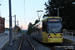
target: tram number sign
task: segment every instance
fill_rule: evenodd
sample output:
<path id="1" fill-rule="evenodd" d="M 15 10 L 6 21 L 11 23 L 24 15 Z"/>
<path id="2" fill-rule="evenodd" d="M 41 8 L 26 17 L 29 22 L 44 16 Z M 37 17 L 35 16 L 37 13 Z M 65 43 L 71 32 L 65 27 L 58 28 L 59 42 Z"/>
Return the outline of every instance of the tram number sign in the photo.
<path id="1" fill-rule="evenodd" d="M 60 21 L 60 19 L 48 19 L 48 22 L 56 21 Z"/>
<path id="2" fill-rule="evenodd" d="M 58 21 L 54 19 L 54 20 L 51 19 L 50 21 Z"/>

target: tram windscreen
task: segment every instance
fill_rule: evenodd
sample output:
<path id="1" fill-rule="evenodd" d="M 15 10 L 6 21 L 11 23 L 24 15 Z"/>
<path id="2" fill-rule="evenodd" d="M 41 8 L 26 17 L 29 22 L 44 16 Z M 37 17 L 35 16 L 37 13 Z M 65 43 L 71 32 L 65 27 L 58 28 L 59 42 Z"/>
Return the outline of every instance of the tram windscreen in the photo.
<path id="1" fill-rule="evenodd" d="M 61 31 L 62 27 L 62 24 L 60 23 L 48 23 L 48 33 L 61 33 L 62 29 Z"/>

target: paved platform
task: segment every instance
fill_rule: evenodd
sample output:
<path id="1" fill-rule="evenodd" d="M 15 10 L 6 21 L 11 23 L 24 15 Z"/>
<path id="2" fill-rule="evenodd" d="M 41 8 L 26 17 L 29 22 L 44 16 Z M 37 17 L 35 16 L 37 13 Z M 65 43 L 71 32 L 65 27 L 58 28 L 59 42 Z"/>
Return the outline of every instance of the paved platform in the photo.
<path id="1" fill-rule="evenodd" d="M 5 34 L 4 33 L 0 33 L 0 37 L 5 36 Z"/>
<path id="2" fill-rule="evenodd" d="M 0 39 L 0 50 L 4 47 L 7 42 L 9 42 L 9 35 L 4 35 L 6 36 L 1 36 Z M 14 39 L 14 34 L 12 37 L 13 41 Z M 15 36 L 20 36 L 21 34 L 17 35 Z"/>
<path id="3" fill-rule="evenodd" d="M 22 36 L 18 37 L 20 39 L 17 39 L 12 42 L 12 46 L 8 45 L 10 44 L 8 43 L 4 46 L 2 50 L 18 50 L 18 47 L 21 41 L 21 37 L 23 37 Z"/>
<path id="4" fill-rule="evenodd" d="M 4 37 L 0 37 L 0 49 L 2 49 L 5 44 L 9 41 L 9 36 L 2 36 Z"/>
<path id="5" fill-rule="evenodd" d="M 71 37 L 73 36 L 68 36 L 64 35 L 63 37 L 64 39 L 64 43 L 75 44 L 75 36 Z"/>

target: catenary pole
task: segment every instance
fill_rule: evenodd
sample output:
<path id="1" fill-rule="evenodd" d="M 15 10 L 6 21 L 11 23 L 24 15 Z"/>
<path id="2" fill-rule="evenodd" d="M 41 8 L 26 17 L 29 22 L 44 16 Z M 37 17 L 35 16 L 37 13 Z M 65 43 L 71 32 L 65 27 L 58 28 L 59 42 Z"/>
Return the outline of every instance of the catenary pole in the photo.
<path id="1" fill-rule="evenodd" d="M 15 31 L 16 29 L 16 15 L 13 16 L 15 21 L 14 20 L 15 24 Z"/>
<path id="2" fill-rule="evenodd" d="M 9 0 L 9 37 L 10 47 L 12 44 L 12 20 L 11 9 L 11 0 Z"/>
<path id="3" fill-rule="evenodd" d="M 58 18 L 59 16 L 59 8 L 57 8 Z"/>

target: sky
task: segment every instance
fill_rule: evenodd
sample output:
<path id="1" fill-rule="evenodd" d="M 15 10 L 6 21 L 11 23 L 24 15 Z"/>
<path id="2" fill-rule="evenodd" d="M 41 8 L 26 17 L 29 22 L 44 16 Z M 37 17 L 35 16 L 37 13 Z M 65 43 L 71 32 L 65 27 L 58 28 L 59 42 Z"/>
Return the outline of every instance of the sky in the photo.
<path id="1" fill-rule="evenodd" d="M 28 28 L 28 24 L 31 22 L 32 23 L 34 23 L 37 18 L 38 20 L 37 10 L 38 11 L 39 10 L 43 10 L 41 17 L 41 21 L 42 19 L 42 17 L 45 12 L 45 4 L 44 6 L 45 2 L 48 2 L 48 0 L 11 0 L 11 4 L 12 18 L 12 26 L 13 28 L 15 24 L 14 23 L 14 17 L 12 16 L 16 15 L 16 21 L 19 21 L 19 25 L 21 28 L 26 30 Z M 1 3 L 0 9 L 0 13 L 1 17 L 5 18 L 5 27 L 9 28 L 9 0 L 0 0 L 0 5 Z M 38 13 L 39 15 L 39 17 L 41 13 L 42 12 Z M 25 1 L 25 2 L 24 3 L 24 1 Z M 16 24 L 17 24 L 17 23 L 16 22 Z"/>

